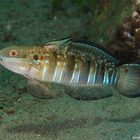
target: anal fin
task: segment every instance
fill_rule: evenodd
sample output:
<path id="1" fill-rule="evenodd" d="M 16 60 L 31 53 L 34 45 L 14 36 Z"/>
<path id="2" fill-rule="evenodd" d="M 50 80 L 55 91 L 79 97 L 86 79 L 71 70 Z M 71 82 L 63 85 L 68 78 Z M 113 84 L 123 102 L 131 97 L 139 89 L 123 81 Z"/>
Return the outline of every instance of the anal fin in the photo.
<path id="1" fill-rule="evenodd" d="M 78 87 L 74 86 L 70 87 L 70 91 L 68 92 L 68 96 L 69 95 L 73 98 L 77 99 L 78 100 L 97 100 L 109 97 L 113 95 L 112 88 L 111 86 L 97 85 L 93 85 L 95 86 L 76 86 Z"/>

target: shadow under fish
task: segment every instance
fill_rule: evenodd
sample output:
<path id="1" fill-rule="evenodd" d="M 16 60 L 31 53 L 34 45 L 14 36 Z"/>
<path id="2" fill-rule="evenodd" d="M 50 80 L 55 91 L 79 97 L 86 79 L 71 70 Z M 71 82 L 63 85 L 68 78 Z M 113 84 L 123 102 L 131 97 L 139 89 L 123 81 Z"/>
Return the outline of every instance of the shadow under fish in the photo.
<path id="1" fill-rule="evenodd" d="M 58 121 L 54 123 L 48 124 L 22 124 L 6 128 L 7 132 L 12 133 L 33 133 L 43 135 L 51 135 L 55 136 L 61 131 L 63 131 L 69 129 L 76 129 L 80 128 L 93 127 L 102 123 L 106 123 L 110 122 L 115 123 L 134 123 L 140 120 L 140 114 L 134 114 L 134 115 L 124 118 L 119 118 L 121 119 L 115 118 L 110 118 L 92 117 L 88 117 L 69 119 Z"/>
<path id="2" fill-rule="evenodd" d="M 23 124 L 16 126 L 8 128 L 7 127 L 7 132 L 16 133 L 33 133 L 43 135 L 56 135 L 61 131 L 68 129 L 75 128 L 79 128 L 86 127 L 88 125 L 89 121 L 87 118 L 78 118 L 74 119 L 69 119 L 49 124 Z M 100 119 L 99 122 L 97 120 L 96 123 L 97 124 L 100 122 Z"/>

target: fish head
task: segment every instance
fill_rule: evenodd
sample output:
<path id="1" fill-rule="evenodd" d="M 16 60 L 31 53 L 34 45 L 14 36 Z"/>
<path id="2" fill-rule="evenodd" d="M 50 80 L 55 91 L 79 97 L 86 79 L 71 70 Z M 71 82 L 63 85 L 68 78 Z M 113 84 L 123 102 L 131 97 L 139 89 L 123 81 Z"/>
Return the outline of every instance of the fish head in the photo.
<path id="1" fill-rule="evenodd" d="M 32 62 L 31 58 L 29 57 L 27 56 L 29 56 L 28 49 L 26 48 L 15 46 L 10 46 L 12 47 L 7 47 L 1 50 L 0 53 L 0 64 L 4 66 L 6 68 L 11 71 L 22 75 L 26 75 L 26 74 L 29 70 L 30 66 Z"/>

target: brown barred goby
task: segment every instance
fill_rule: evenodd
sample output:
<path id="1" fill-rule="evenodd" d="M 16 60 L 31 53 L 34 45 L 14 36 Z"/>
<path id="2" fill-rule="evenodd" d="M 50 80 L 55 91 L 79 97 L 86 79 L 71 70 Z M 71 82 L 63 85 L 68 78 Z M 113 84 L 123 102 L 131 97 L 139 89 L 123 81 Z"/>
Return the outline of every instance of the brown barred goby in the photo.
<path id="1" fill-rule="evenodd" d="M 55 98 L 63 93 L 68 93 L 72 97 L 76 99 L 89 100 L 100 99 L 108 97 L 113 95 L 113 90 L 116 90 L 120 93 L 126 96 L 131 97 L 135 97 L 140 95 L 140 64 L 125 64 L 121 65 L 118 59 L 114 57 L 111 53 L 101 46 L 95 43 L 88 42 L 71 39 L 64 39 L 57 41 L 49 42 L 44 45 L 40 46 L 13 46 L 5 48 L 0 51 L 0 64 L 2 65 L 11 71 L 23 75 L 29 79 L 29 89 L 32 94 L 40 98 Z"/>

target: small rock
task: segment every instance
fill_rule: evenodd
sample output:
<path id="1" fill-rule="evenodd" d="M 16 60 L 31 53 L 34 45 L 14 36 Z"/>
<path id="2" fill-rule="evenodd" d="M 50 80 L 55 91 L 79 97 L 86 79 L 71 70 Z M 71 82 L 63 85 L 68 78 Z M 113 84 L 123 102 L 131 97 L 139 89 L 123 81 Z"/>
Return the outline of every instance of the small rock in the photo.
<path id="1" fill-rule="evenodd" d="M 139 28 L 140 26 L 140 19 L 134 19 L 133 18 L 132 23 L 133 28 Z"/>
<path id="2" fill-rule="evenodd" d="M 140 4 L 140 0 L 136 0 L 136 3 L 137 5 Z"/>
<path id="3" fill-rule="evenodd" d="M 136 11 L 134 11 L 132 15 L 132 18 L 136 18 L 139 17 L 139 13 Z"/>

